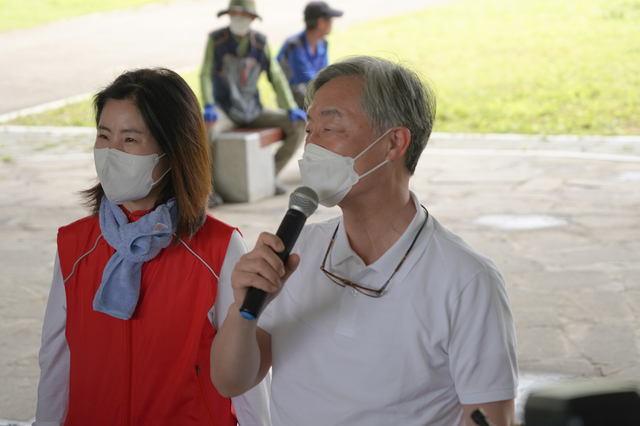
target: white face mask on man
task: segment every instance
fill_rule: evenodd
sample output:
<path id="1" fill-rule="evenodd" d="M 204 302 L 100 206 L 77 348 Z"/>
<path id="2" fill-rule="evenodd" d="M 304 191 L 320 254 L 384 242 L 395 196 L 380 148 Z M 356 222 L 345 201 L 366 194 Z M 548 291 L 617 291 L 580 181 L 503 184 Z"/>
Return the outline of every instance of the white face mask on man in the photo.
<path id="1" fill-rule="evenodd" d="M 114 204 L 118 205 L 128 201 L 140 200 L 148 195 L 153 187 L 169 172 L 170 168 L 154 183 L 152 176 L 153 171 L 160 158 L 166 154 L 135 155 L 111 148 L 103 148 L 94 150 L 94 161 L 99 180 L 107 198 Z"/>
<path id="2" fill-rule="evenodd" d="M 342 156 L 312 143 L 305 145 L 303 157 L 299 162 L 299 166 L 303 184 L 312 189 L 318 194 L 320 204 L 326 207 L 333 207 L 339 203 L 359 180 L 386 164 L 390 160 L 385 160 L 381 163 L 362 175 L 358 175 L 354 169 L 354 162 L 390 132 L 394 128 L 391 128 L 354 158 Z"/>
<path id="3" fill-rule="evenodd" d="M 249 31 L 250 25 L 253 19 L 242 15 L 235 15 L 230 17 L 230 29 L 231 33 L 237 36 L 243 37 L 247 35 Z"/>

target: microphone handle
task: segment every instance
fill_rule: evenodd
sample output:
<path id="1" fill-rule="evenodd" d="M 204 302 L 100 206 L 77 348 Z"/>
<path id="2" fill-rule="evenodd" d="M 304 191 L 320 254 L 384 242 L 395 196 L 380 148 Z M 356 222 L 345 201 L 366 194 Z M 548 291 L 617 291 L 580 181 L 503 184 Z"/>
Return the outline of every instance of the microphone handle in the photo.
<path id="1" fill-rule="evenodd" d="M 487 419 L 486 414 L 482 408 L 479 408 L 472 412 L 471 417 L 477 425 L 482 426 L 495 426 Z"/>
<path id="2" fill-rule="evenodd" d="M 307 218 L 305 214 L 298 210 L 293 209 L 289 209 L 282 221 L 276 233 L 276 234 L 283 242 L 285 247 L 283 251 L 277 254 L 282 261 L 286 265 L 289 256 L 303 228 Z"/>
<path id="3" fill-rule="evenodd" d="M 281 238 L 285 247 L 283 251 L 277 254 L 286 266 L 286 264 L 291 251 L 300 233 L 303 228 L 307 217 L 304 213 L 294 209 L 289 209 L 282 221 L 276 233 L 277 236 Z M 250 286 L 248 290 L 240 310 L 241 315 L 246 319 L 253 320 L 257 319 L 271 294 L 261 290 Z"/>

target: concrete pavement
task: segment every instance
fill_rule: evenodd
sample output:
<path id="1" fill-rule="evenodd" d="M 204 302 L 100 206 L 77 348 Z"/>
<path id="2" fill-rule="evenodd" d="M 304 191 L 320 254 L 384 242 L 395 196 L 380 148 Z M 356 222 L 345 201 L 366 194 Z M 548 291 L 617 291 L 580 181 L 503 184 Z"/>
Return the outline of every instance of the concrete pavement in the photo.
<path id="1" fill-rule="evenodd" d="M 516 321 L 523 396 L 537 384 L 579 376 L 614 376 L 640 381 L 640 138 L 594 138 L 578 143 L 569 143 L 566 138 L 538 139 L 499 135 L 488 136 L 435 134 L 418 166 L 410 186 L 430 212 L 444 224 L 494 260 L 505 275 Z M 27 419 L 33 416 L 38 375 L 37 356 L 42 321 L 52 270 L 57 228 L 85 215 L 74 194 L 96 182 L 91 153 L 93 129 L 0 128 L 0 201 L 0 263 L 3 272 L 0 277 L 0 418 Z M 287 208 L 288 196 L 279 196 L 248 204 L 228 204 L 212 211 L 215 216 L 240 228 L 251 248 L 261 231 L 274 232 Z M 296 163 L 291 161 L 280 175 L 290 191 L 301 185 Z M 323 220 L 339 213 L 337 209 L 319 208 L 309 221 Z M 585 144 L 591 147 L 587 153 L 574 149 Z"/>
<path id="2" fill-rule="evenodd" d="M 523 395 L 537 384 L 577 376 L 614 376 L 640 380 L 640 138 L 523 137 L 516 135 L 434 135 L 410 184 L 425 206 L 444 224 L 494 260 L 505 275 L 516 321 Z M 74 193 L 93 184 L 95 177 L 91 154 L 93 129 L 37 129 L 0 126 L 0 426 L 5 418 L 25 421 L 33 416 L 38 375 L 37 356 L 43 315 L 51 277 L 57 228 L 86 214 Z M 178 69 L 199 64 L 207 32 L 218 25 L 214 14 L 226 5 L 226 0 L 187 0 L 74 19 L 37 28 L 0 34 L 0 114 L 97 89 L 125 68 L 160 65 Z M 287 206 L 286 195 L 248 204 L 224 205 L 212 214 L 240 228 L 251 248 L 262 230 L 275 231 Z M 261 7 L 264 28 L 275 46 L 287 35 L 297 30 L 303 1 L 283 0 L 276 7 Z M 426 6 L 434 2 L 412 0 L 396 4 L 373 0 L 364 11 L 358 0 L 343 0 L 345 17 L 335 21 L 337 26 Z M 294 161 L 283 170 L 282 179 L 290 191 L 302 184 Z M 336 209 L 320 208 L 310 220 L 321 220 L 339 213 Z"/>

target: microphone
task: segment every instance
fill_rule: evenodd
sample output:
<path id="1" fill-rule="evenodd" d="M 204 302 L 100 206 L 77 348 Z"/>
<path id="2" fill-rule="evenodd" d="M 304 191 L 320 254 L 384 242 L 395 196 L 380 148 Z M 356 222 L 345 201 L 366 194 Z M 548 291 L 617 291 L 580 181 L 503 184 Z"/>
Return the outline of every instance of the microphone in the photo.
<path id="1" fill-rule="evenodd" d="M 471 417 L 477 425 L 482 426 L 495 426 L 487 419 L 485 411 L 481 408 L 477 408 L 471 415 Z"/>
<path id="2" fill-rule="evenodd" d="M 308 187 L 303 186 L 294 190 L 290 196 L 289 203 L 289 208 L 278 229 L 276 234 L 282 241 L 285 247 L 283 251 L 277 254 L 286 266 L 289 255 L 304 225 L 306 220 L 318 207 L 318 196 L 314 190 Z M 262 290 L 250 286 L 240 309 L 241 316 L 248 320 L 254 320 L 258 317 L 265 305 L 268 299 L 270 294 Z"/>

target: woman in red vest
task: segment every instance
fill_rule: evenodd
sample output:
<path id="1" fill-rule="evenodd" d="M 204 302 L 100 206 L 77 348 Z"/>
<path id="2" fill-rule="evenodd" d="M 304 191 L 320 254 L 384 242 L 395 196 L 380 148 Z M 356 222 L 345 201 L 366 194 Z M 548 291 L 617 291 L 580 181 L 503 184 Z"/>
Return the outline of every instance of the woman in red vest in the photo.
<path id="1" fill-rule="evenodd" d="M 221 397 L 210 381 L 209 351 L 216 332 L 233 300 L 230 278 L 231 269 L 247 249 L 238 231 L 214 218 L 205 211 L 211 190 L 209 149 L 198 100 L 182 78 L 168 69 L 143 69 L 124 73 L 94 97 L 97 128 L 94 156 L 99 183 L 81 194 L 92 215 L 60 228 L 52 286 L 47 306 L 39 360 L 41 369 L 35 425 L 136 425 L 197 425 L 240 426 L 269 424 L 267 383 L 233 400 Z"/>

